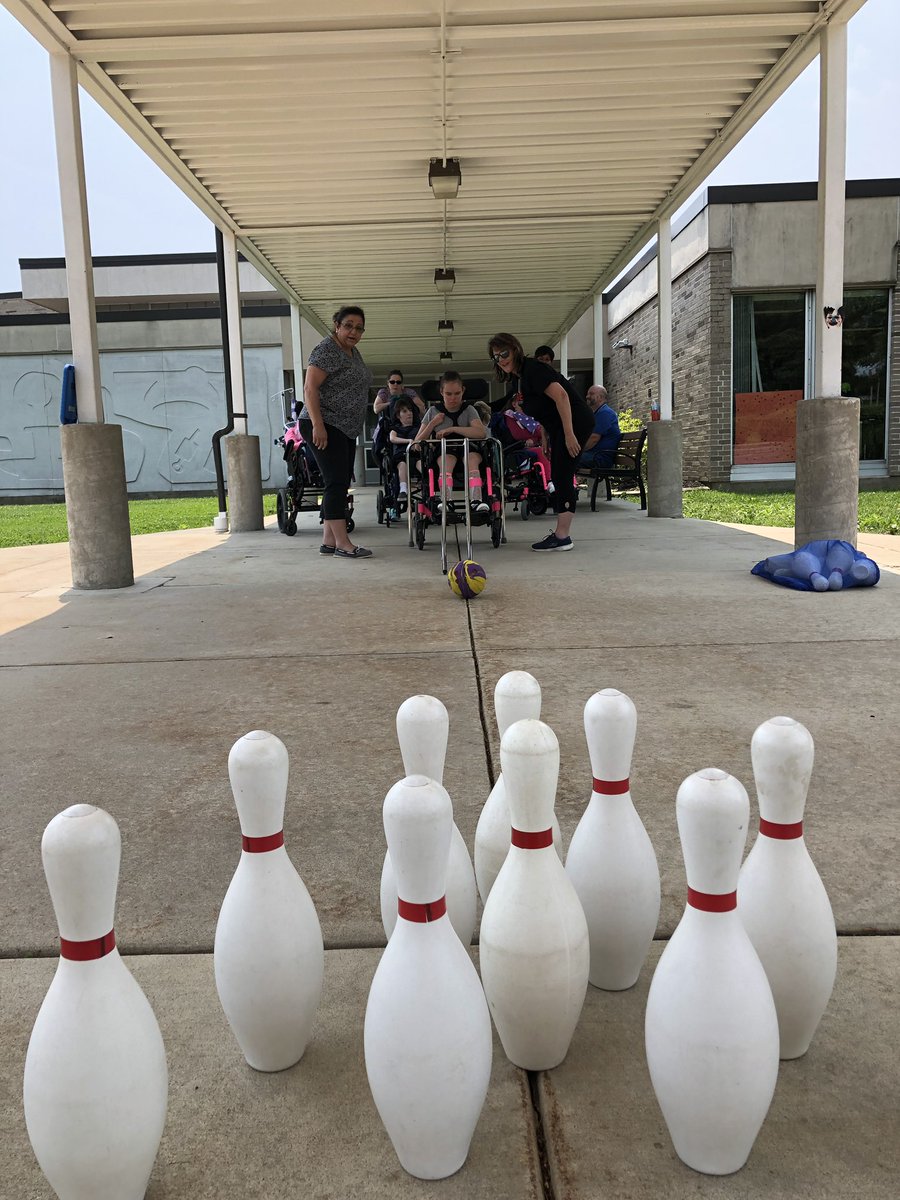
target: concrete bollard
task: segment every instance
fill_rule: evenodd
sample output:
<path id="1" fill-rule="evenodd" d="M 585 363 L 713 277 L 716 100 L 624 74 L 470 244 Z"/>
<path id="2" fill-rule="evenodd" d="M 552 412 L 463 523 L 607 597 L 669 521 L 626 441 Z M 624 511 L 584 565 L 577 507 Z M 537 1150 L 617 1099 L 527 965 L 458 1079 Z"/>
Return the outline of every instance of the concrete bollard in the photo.
<path id="1" fill-rule="evenodd" d="M 60 426 L 62 465 L 69 535 L 69 550 L 74 588 L 84 590 L 132 587 L 134 579 L 122 432 L 121 426 L 113 424 L 78 423 Z"/>
<path id="2" fill-rule="evenodd" d="M 225 450 L 229 525 L 232 533 L 257 531 L 264 529 L 264 515 L 260 463 L 259 440 L 257 435 L 232 434 L 222 439 Z"/>
<path id="3" fill-rule="evenodd" d="M 647 448 L 648 460 L 648 504 L 647 517 L 683 518 L 683 442 L 680 424 L 673 420 L 651 422 L 648 428 Z"/>
<path id="4" fill-rule="evenodd" d="M 838 539 L 857 545 L 858 521 L 860 403 L 858 398 L 848 397 L 803 399 L 797 402 L 796 432 L 795 548 L 818 539 Z"/>

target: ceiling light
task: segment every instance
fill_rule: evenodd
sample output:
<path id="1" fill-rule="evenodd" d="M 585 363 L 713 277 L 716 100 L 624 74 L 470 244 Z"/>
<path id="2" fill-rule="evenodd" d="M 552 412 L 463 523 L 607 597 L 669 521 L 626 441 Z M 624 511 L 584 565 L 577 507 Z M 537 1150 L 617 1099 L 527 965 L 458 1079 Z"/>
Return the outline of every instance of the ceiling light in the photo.
<path id="1" fill-rule="evenodd" d="M 447 319 L 442 319 L 438 321 L 438 332 L 452 332 L 454 329 L 454 321 Z"/>
<path id="2" fill-rule="evenodd" d="M 433 191 L 435 198 L 443 200 L 454 198 L 457 196 L 461 182 L 461 172 L 459 160 L 455 157 L 443 160 L 435 158 L 430 160 L 428 175 L 428 182 Z"/>
<path id="3" fill-rule="evenodd" d="M 452 351 L 448 350 L 444 350 L 440 352 L 439 357 L 440 360 L 452 360 L 453 355 Z"/>
<path id="4" fill-rule="evenodd" d="M 436 288 L 442 292 L 448 292 L 452 290 L 456 281 L 455 270 L 446 268 L 437 268 L 434 273 L 434 283 Z"/>

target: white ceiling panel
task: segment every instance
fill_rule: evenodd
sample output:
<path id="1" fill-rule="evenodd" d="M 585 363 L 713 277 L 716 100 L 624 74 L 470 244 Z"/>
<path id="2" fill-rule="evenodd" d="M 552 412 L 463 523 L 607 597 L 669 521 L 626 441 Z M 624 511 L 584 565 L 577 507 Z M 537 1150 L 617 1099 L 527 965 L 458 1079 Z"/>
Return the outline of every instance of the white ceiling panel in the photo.
<path id="1" fill-rule="evenodd" d="M 439 351 L 449 346 L 461 370 L 486 370 L 485 340 L 499 328 L 518 334 L 529 348 L 568 329 L 653 230 L 657 218 L 672 213 L 813 58 L 825 22 L 849 19 L 865 0 L 562 0 L 357 0 L 349 7 L 300 0 L 2 0 L 48 49 L 74 55 L 83 85 L 211 218 L 237 234 L 246 253 L 322 329 L 338 303 L 362 302 L 368 311 L 364 352 L 377 373 L 398 365 L 414 376 L 437 371 Z M 427 184 L 428 160 L 445 154 L 461 160 L 462 185 L 456 200 L 436 201 Z M 453 267 L 457 285 L 447 298 L 433 288 L 434 269 Z M 436 330 L 445 315 L 456 323 L 449 339 Z"/>

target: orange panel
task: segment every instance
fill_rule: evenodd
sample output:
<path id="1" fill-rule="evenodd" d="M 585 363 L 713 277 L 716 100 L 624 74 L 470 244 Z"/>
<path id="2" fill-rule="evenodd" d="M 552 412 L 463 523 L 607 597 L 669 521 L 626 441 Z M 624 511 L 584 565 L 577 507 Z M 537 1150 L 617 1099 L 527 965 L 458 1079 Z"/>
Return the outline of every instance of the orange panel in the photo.
<path id="1" fill-rule="evenodd" d="M 735 393 L 734 465 L 747 465 L 794 462 L 796 457 L 796 404 L 803 396 L 802 390 Z"/>

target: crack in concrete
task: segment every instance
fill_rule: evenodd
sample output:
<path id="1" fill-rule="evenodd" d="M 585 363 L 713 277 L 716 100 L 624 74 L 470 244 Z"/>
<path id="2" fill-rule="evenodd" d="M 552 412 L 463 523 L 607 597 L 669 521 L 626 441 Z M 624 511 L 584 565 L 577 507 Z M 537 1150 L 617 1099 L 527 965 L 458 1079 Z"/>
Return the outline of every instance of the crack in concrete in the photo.
<path id="1" fill-rule="evenodd" d="M 541 1186 L 544 1200 L 556 1200 L 553 1184 L 546 1138 L 539 1084 L 539 1072 L 530 1070 L 526 1072 L 531 1099 L 534 1129 L 540 1172 Z"/>
<path id="2" fill-rule="evenodd" d="M 466 601 L 471 650 L 478 698 L 479 715 L 482 731 L 486 762 L 486 766 L 490 787 L 493 788 L 496 778 L 491 745 L 490 731 L 484 693 L 484 687 L 478 655 L 475 643 L 475 636 L 470 605 L 472 601 Z"/>

